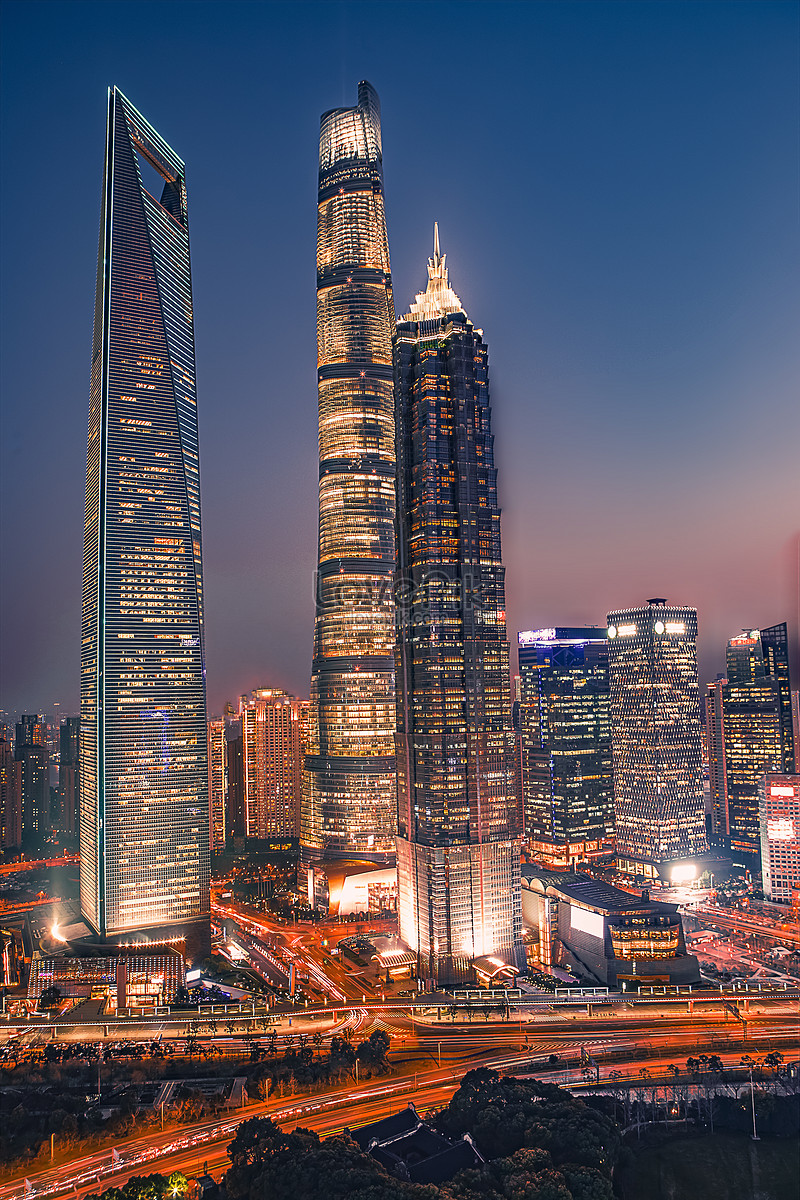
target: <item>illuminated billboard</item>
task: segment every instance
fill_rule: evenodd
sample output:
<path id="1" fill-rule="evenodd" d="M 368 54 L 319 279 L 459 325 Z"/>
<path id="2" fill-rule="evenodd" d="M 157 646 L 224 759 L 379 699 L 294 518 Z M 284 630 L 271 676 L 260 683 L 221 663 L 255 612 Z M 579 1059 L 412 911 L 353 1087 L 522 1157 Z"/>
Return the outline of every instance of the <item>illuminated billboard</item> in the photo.
<path id="1" fill-rule="evenodd" d="M 604 921 L 602 915 L 572 903 L 570 910 L 571 930 L 582 932 L 601 940 L 604 936 Z"/>

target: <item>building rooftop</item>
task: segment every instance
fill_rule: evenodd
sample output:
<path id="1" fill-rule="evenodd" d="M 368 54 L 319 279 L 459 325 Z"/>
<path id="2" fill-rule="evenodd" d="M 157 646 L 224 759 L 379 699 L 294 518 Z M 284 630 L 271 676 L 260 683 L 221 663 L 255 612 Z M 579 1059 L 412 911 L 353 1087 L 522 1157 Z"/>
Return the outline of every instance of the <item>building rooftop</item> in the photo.
<path id="1" fill-rule="evenodd" d="M 678 911 L 676 905 L 636 895 L 581 873 L 573 871 L 553 872 L 532 864 L 522 864 L 521 870 L 523 885 L 538 891 L 554 890 L 567 899 L 606 914 L 638 910 L 657 910 L 665 913 Z"/>
<path id="2" fill-rule="evenodd" d="M 422 1121 L 413 1104 L 409 1103 L 406 1109 L 387 1117 L 355 1130 L 346 1130 L 362 1149 L 366 1151 L 372 1141 L 376 1141 L 380 1145 L 384 1145 L 407 1134 L 421 1125 Z"/>
<path id="3" fill-rule="evenodd" d="M 420 1183 L 442 1183 L 462 1169 L 480 1166 L 484 1161 L 468 1134 L 455 1142 L 440 1134 L 420 1118 L 412 1103 L 405 1110 L 356 1130 L 346 1130 L 364 1152 L 368 1152 L 391 1174 L 398 1178 Z"/>

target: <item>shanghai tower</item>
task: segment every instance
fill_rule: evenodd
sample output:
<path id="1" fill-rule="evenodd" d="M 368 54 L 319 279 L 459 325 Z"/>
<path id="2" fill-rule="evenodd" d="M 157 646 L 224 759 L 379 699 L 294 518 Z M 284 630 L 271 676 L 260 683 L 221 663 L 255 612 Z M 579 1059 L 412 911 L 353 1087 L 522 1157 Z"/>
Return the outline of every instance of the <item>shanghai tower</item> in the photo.
<path id="1" fill-rule="evenodd" d="M 81 910 L 96 933 L 115 942 L 132 933 L 150 940 L 185 937 L 190 951 L 208 942 L 210 872 L 199 469 L 193 314 L 184 162 L 115 87 L 109 93 L 91 373 L 85 519 L 81 678 Z"/>
<path id="2" fill-rule="evenodd" d="M 398 324 L 395 345 L 398 482 L 398 643 L 397 647 L 398 801 L 397 869 L 400 937 L 417 955 L 419 974 L 443 985 L 469 981 L 475 969 L 500 982 L 524 966 L 521 927 L 519 798 L 517 794 L 500 524 L 488 383 L 488 349 L 451 288 L 436 229 L 433 256 L 428 262 L 428 285 Z"/>
<path id="3" fill-rule="evenodd" d="M 317 242 L 317 304 L 319 435 L 319 541 L 309 738 L 305 760 L 301 836 L 303 865 L 357 862 L 384 864 L 393 861 L 395 826 L 394 690 L 394 611 L 393 600 L 395 488 L 394 412 L 391 345 L 394 317 L 383 192 L 380 110 L 377 94 L 368 82 L 359 83 L 357 106 L 327 111 L 321 118 Z"/>

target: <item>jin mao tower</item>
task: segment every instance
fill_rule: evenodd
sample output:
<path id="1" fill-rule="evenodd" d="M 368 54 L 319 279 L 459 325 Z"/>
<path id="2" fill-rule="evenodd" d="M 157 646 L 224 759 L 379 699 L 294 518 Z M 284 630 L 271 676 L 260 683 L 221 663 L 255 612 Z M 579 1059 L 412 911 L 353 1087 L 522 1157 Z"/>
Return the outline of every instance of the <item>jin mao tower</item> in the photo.
<path id="1" fill-rule="evenodd" d="M 440 254 L 437 227 L 426 287 L 398 326 L 395 344 L 398 468 L 398 638 L 397 661 L 398 747 L 398 907 L 401 937 L 418 955 L 419 972 L 441 984 L 469 980 L 476 958 L 501 955 L 489 969 L 522 965 L 520 894 L 520 834 L 500 530 L 489 403 L 487 346 L 450 287 L 444 257 Z"/>
<path id="2" fill-rule="evenodd" d="M 394 608 L 393 603 L 395 479 L 394 414 L 391 345 L 394 317 L 383 194 L 380 110 L 377 94 L 369 83 L 361 82 L 356 107 L 331 110 L 321 117 L 317 250 L 319 448 L 319 525 L 317 599 L 308 745 L 305 757 L 301 833 L 303 865 L 355 859 L 383 863 L 394 857 L 395 809 L 394 708 Z"/>
<path id="3" fill-rule="evenodd" d="M 148 937 L 185 936 L 192 946 L 207 942 L 210 868 L 199 469 L 194 340 L 185 164 L 116 87 L 109 90 L 90 393 L 85 522 L 82 642 L 80 828 L 82 913 L 97 933 L 113 939 L 147 930 Z"/>

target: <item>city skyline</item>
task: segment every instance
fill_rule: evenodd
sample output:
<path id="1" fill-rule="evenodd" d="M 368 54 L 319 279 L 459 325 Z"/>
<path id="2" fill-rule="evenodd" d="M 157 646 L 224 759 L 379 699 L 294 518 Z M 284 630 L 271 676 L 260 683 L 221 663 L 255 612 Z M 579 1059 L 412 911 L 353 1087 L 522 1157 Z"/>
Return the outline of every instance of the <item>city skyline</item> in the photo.
<path id="1" fill-rule="evenodd" d="M 209 142 L 252 85 L 240 83 L 212 102 L 201 94 L 202 65 L 218 53 L 223 84 L 234 75 L 225 53 L 250 29 L 254 48 L 265 44 L 259 6 L 227 5 L 222 26 L 192 28 L 193 59 L 175 63 L 182 5 L 157 5 L 163 49 L 147 65 L 123 4 L 103 13 L 104 39 L 94 30 L 95 4 L 48 5 L 49 25 L 32 36 L 34 6 L 6 5 L 6 153 L 26 175 L 28 202 L 6 218 L 5 420 L 4 707 L 29 712 L 77 712 L 80 502 L 91 300 L 90 262 L 97 229 L 97 167 L 93 157 L 105 85 L 116 80 L 157 122 L 166 115 L 192 166 L 193 254 L 203 265 L 196 295 L 205 506 L 210 709 L 263 682 L 306 695 L 314 603 L 316 422 L 307 230 L 314 194 L 311 168 L 318 112 L 337 99 L 351 103 L 354 80 L 370 77 L 382 97 L 387 137 L 387 202 L 396 289 L 411 295 L 434 218 L 465 269 L 459 285 L 466 307 L 481 310 L 493 356 L 510 632 L 562 622 L 602 625 L 605 612 L 657 593 L 699 609 L 701 685 L 724 667 L 724 644 L 748 621 L 797 627 L 796 506 L 790 455 L 798 420 L 793 398 L 796 235 L 789 219 L 796 148 L 796 65 L 785 55 L 796 34 L 796 14 L 779 5 L 717 5 L 713 19 L 702 6 L 627 6 L 624 24 L 612 6 L 483 6 L 479 36 L 494 56 L 482 83 L 454 68 L 461 101 L 477 113 L 476 137 L 490 141 L 488 182 L 471 172 L 467 131 L 451 127 L 446 171 L 426 169 L 437 140 L 413 139 L 404 123 L 404 99 L 424 78 L 432 103 L 449 101 L 452 82 L 402 58 L 409 31 L 398 30 L 397 49 L 385 54 L 389 13 L 360 6 L 304 6 L 321 19 L 313 32 L 301 15 L 274 8 L 276 38 L 304 46 L 309 85 L 289 103 L 288 68 L 278 63 L 259 125 L 234 131 L 234 152 L 256 136 L 284 157 L 280 198 L 262 169 L 244 196 L 215 168 Z M 67 28 L 87 49 L 86 71 L 71 75 L 59 59 Z M 56 96 L 71 130 L 69 140 L 44 136 Z M 260 352 L 265 328 L 284 350 L 264 373 Z M 431 37 L 449 27 L 450 5 L 429 5 Z M 263 232 L 244 256 L 239 239 L 264 210 Z M 561 476 L 558 459 L 569 452 L 571 486 L 549 505 Z M 479 48 L 477 29 L 458 32 L 451 53 Z M 281 286 L 256 290 L 259 263 Z M 49 285 L 42 300 L 40 254 L 46 255 Z M 57 199 L 42 171 L 66 183 Z M 272 523 L 253 517 L 270 509 L 285 515 Z M 234 201 L 242 221 L 222 220 Z"/>

